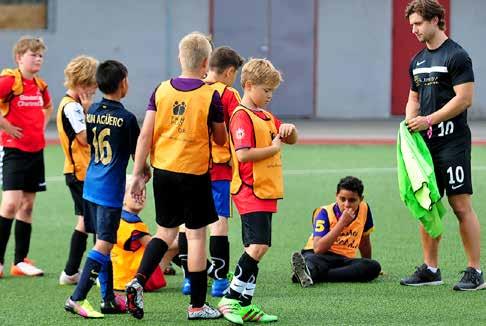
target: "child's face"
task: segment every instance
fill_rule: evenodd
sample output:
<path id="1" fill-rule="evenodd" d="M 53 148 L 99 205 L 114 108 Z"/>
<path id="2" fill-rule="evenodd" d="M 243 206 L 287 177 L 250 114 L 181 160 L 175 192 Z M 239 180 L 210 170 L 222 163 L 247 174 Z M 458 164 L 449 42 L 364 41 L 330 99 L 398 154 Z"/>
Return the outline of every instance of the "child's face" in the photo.
<path id="1" fill-rule="evenodd" d="M 229 86 L 232 86 L 234 83 L 236 79 L 237 75 L 237 70 L 234 68 L 236 67 L 228 67 L 224 72 L 224 76 L 225 80 L 224 83 Z"/>
<path id="2" fill-rule="evenodd" d="M 274 88 L 272 88 L 266 85 L 254 85 L 250 83 L 252 82 L 247 82 L 247 86 L 245 88 L 245 92 L 247 92 L 249 96 L 255 105 L 260 108 L 264 108 L 269 104 L 272 99 Z"/>
<path id="3" fill-rule="evenodd" d="M 146 196 L 146 192 L 144 189 L 142 198 L 142 202 L 140 203 L 134 200 L 128 190 L 125 192 L 124 201 L 124 209 L 134 213 L 138 213 L 144 209 L 145 205 Z"/>
<path id="4" fill-rule="evenodd" d="M 128 77 L 126 77 L 122 80 L 121 85 L 121 97 L 124 98 L 128 92 L 129 86 L 128 81 Z"/>
<path id="5" fill-rule="evenodd" d="M 74 91 L 78 94 L 83 94 L 88 97 L 93 97 L 96 92 L 97 88 L 97 87 L 96 83 L 95 85 L 86 86 L 86 85 L 76 87 Z"/>
<path id="6" fill-rule="evenodd" d="M 23 71 L 34 74 L 39 72 L 41 68 L 43 61 L 43 53 L 42 51 L 36 52 L 32 52 L 31 50 L 27 50 L 26 52 L 20 55 L 17 55 L 16 58 L 19 68 Z"/>
<path id="7" fill-rule="evenodd" d="M 341 212 L 342 212 L 346 209 L 352 209 L 354 213 L 355 212 L 357 211 L 360 204 L 363 198 L 359 196 L 358 193 L 348 190 L 344 189 L 340 189 L 338 193 L 336 195 L 336 201 L 338 205 Z"/>

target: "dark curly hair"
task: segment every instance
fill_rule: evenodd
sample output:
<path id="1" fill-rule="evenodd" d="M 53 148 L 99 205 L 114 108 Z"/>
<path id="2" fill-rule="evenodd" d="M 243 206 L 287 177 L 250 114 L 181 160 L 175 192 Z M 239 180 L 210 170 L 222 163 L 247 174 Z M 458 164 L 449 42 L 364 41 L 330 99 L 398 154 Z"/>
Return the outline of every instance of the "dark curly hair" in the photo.
<path id="1" fill-rule="evenodd" d="M 416 13 L 424 18 L 425 20 L 430 21 L 435 17 L 438 17 L 438 25 L 439 29 L 445 31 L 446 27 L 445 16 L 445 10 L 443 6 L 436 0 L 412 0 L 407 6 L 405 10 L 405 16 L 407 19 L 414 13 Z"/>
<path id="2" fill-rule="evenodd" d="M 363 195 L 364 188 L 363 184 L 361 180 L 355 177 L 351 176 L 347 176 L 343 178 L 342 178 L 337 185 L 337 189 L 336 193 L 339 193 L 340 190 L 343 189 L 357 193 L 361 198 Z"/>

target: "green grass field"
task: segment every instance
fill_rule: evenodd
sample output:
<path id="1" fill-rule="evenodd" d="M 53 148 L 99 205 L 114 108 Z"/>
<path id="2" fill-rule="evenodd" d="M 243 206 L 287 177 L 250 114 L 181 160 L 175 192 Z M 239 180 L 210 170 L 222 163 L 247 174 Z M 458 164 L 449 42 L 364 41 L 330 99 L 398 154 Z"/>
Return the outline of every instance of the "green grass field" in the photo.
<path id="1" fill-rule="evenodd" d="M 457 228 L 457 222 L 450 210 L 446 217 L 446 227 L 440 252 L 442 273 L 445 285 L 437 287 L 419 288 L 403 287 L 398 284 L 400 278 L 412 272 L 415 266 L 421 264 L 421 252 L 416 222 L 409 215 L 399 198 L 396 179 L 394 146 L 298 146 L 284 148 L 284 165 L 286 197 L 279 205 L 279 212 L 274 216 L 273 246 L 261 264 L 256 294 L 254 302 L 263 305 L 264 309 L 279 316 L 278 325 L 290 325 L 427 324 L 480 324 L 486 321 L 483 313 L 486 292 L 457 293 L 451 289 L 466 263 Z M 145 318 L 140 322 L 127 315 L 106 316 L 103 321 L 87 321 L 77 316 L 64 312 L 63 303 L 73 290 L 73 287 L 61 287 L 56 283 L 67 258 L 68 244 L 75 220 L 73 216 L 72 202 L 62 175 L 62 153 L 58 146 L 50 146 L 45 150 L 48 191 L 38 195 L 34 215 L 34 223 L 30 255 L 47 274 L 40 278 L 14 278 L 9 276 L 9 266 L 13 258 L 14 243 L 12 234 L 7 251 L 5 275 L 0 281 L 0 325 L 76 325 L 87 324 L 117 325 L 121 324 L 168 325 L 179 325 L 187 322 L 185 312 L 189 299 L 180 294 L 181 273 L 168 277 L 168 287 L 158 292 L 145 295 Z M 305 289 L 290 282 L 290 254 L 303 246 L 311 230 L 310 215 L 314 208 L 334 200 L 335 186 L 341 176 L 354 175 L 364 180 L 366 200 L 371 204 L 376 229 L 372 236 L 373 255 L 382 265 L 385 275 L 368 284 L 321 284 Z M 486 147 L 473 147 L 474 206 L 482 221 L 486 211 L 486 201 L 482 200 L 486 194 Z M 238 216 L 230 222 L 232 270 L 242 251 L 240 224 Z M 148 205 L 142 216 L 153 231 L 155 226 L 153 198 L 150 191 Z M 88 296 L 96 308 L 100 295 L 95 287 Z M 203 325 L 210 324 L 219 325 L 228 324 L 222 319 L 217 321 L 192 323 Z M 208 297 L 210 303 L 216 304 L 218 300 Z"/>

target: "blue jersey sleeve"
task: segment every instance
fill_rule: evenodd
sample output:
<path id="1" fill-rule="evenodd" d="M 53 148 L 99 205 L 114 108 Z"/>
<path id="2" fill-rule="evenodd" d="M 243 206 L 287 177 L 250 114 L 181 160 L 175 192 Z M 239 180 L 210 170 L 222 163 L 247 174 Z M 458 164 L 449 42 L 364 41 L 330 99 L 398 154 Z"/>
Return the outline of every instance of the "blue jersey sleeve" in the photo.
<path id="1" fill-rule="evenodd" d="M 136 146 L 139 134 L 140 134 L 140 129 L 137 122 L 136 118 L 132 114 L 132 118 L 130 122 L 128 134 L 129 142 L 129 146 L 130 154 L 135 154 Z"/>
<path id="2" fill-rule="evenodd" d="M 372 232 L 374 227 L 374 226 L 371 209 L 368 204 L 368 209 L 367 216 L 363 232 L 365 233 L 363 234 L 368 234 Z"/>
<path id="3" fill-rule="evenodd" d="M 329 233 L 330 229 L 330 225 L 328 215 L 326 210 L 322 209 L 319 213 L 314 220 L 313 225 L 313 236 L 316 237 L 322 237 Z"/>

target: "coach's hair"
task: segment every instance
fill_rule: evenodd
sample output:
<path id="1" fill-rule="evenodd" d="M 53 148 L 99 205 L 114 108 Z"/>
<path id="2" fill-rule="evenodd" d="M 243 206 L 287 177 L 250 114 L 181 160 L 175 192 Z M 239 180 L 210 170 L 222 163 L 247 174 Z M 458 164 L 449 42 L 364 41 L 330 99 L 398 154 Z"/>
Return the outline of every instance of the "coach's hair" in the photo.
<path id="1" fill-rule="evenodd" d="M 28 51 L 29 50 L 30 50 L 35 53 L 38 52 L 42 51 L 43 52 L 47 50 L 47 48 L 42 38 L 36 38 L 32 36 L 26 35 L 27 36 L 23 36 L 17 41 L 12 50 L 14 61 L 16 62 L 17 55 L 22 55 Z"/>
<path id="2" fill-rule="evenodd" d="M 96 81 L 101 92 L 105 94 L 112 94 L 116 92 L 120 86 L 120 83 L 127 77 L 128 73 L 127 69 L 122 63 L 115 60 L 108 60 L 100 63 L 96 72 Z"/>
<path id="3" fill-rule="evenodd" d="M 223 73 L 227 68 L 234 67 L 236 71 L 244 64 L 244 60 L 235 50 L 230 47 L 226 46 L 222 46 L 215 49 L 211 54 L 209 61 L 209 68 L 215 71 L 219 74 Z"/>
<path id="4" fill-rule="evenodd" d="M 363 184 L 361 180 L 355 177 L 351 176 L 347 176 L 343 178 L 342 178 L 337 185 L 337 189 L 336 193 L 340 193 L 338 192 L 343 189 L 357 193 L 361 198 L 363 195 L 364 188 Z"/>
<path id="5" fill-rule="evenodd" d="M 430 21 L 435 17 L 438 17 L 438 25 L 439 29 L 445 31 L 446 29 L 445 14 L 445 10 L 443 6 L 436 0 L 412 0 L 407 6 L 405 12 L 405 16 L 407 19 L 414 13 L 416 13 L 423 17 L 425 20 Z"/>
<path id="6" fill-rule="evenodd" d="M 273 89 L 277 88 L 283 80 L 280 71 L 277 70 L 269 60 L 265 59 L 252 58 L 243 66 L 241 74 L 241 84 L 244 89 L 246 82 L 250 82 L 255 85 L 264 85 L 269 87 Z"/>
<path id="7" fill-rule="evenodd" d="M 98 62 L 95 58 L 88 56 L 84 55 L 80 55 L 71 60 L 66 67 L 64 71 L 65 80 L 64 85 L 66 88 L 71 89 L 79 86 L 84 87 L 90 87 L 96 85 L 96 71 Z"/>
<path id="8" fill-rule="evenodd" d="M 212 50 L 212 46 L 209 37 L 199 32 L 193 32 L 183 37 L 179 43 L 179 56 L 181 63 L 182 69 L 187 69 L 192 71 L 200 68 L 205 59 L 208 59 L 210 55 Z"/>

